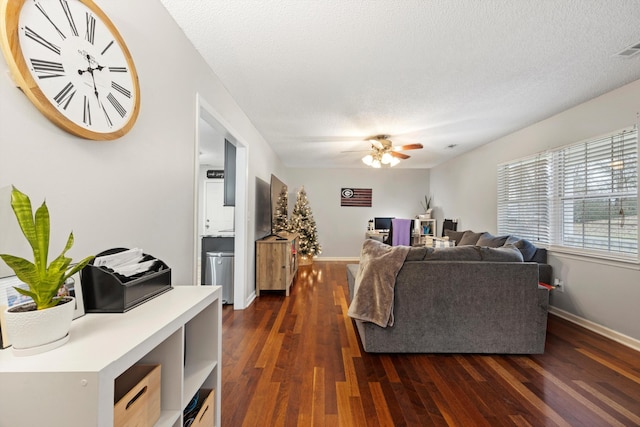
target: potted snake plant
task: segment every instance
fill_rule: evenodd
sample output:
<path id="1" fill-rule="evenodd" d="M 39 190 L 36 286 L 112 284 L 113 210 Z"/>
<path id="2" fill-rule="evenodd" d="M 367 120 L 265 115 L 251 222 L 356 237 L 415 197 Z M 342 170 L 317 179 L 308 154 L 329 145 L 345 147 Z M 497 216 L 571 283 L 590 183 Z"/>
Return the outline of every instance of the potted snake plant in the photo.
<path id="1" fill-rule="evenodd" d="M 431 219 L 433 210 L 431 207 L 431 197 L 427 197 L 425 194 L 424 203 L 420 202 L 423 208 L 425 213 L 419 216 L 420 219 Z"/>
<path id="2" fill-rule="evenodd" d="M 70 268 L 72 259 L 66 256 L 66 252 L 72 247 L 74 240 L 73 233 L 70 233 L 63 251 L 52 262 L 48 263 L 50 232 L 50 221 L 49 212 L 45 202 L 37 209 L 34 215 L 29 197 L 13 186 L 11 196 L 11 206 L 23 234 L 31 247 L 33 254 L 33 261 L 9 254 L 0 254 L 0 257 L 15 274 L 19 280 L 27 285 L 29 289 L 15 288 L 17 292 L 33 300 L 8 308 L 5 312 L 5 325 L 9 339 L 16 353 L 33 354 L 52 349 L 64 344 L 67 340 L 75 305 L 73 297 L 58 297 L 59 291 L 65 283 L 67 279 L 87 265 L 94 257 L 88 256 Z"/>

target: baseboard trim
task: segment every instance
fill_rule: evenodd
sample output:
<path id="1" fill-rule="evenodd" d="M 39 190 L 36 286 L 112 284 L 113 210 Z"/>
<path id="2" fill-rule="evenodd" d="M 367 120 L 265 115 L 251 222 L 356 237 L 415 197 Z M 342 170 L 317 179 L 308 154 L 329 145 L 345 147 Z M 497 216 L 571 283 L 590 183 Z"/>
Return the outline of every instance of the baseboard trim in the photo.
<path id="1" fill-rule="evenodd" d="M 640 351 L 640 340 L 628 336 L 596 323 L 558 308 L 549 305 L 549 313 L 553 314 L 559 317 L 583 327 L 591 331 L 638 351 Z"/>

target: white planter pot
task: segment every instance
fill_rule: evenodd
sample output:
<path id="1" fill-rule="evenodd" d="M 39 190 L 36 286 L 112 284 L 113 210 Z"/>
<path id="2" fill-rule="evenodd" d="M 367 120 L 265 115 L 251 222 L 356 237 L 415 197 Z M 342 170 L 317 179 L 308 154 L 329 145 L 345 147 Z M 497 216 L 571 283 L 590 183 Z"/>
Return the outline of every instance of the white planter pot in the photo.
<path id="1" fill-rule="evenodd" d="M 5 311 L 5 324 L 9 340 L 16 354 L 35 354 L 53 349 L 63 344 L 67 341 L 75 306 L 75 299 L 71 297 L 65 298 L 72 300 L 64 304 L 60 303 L 56 306 L 48 309 L 19 312 L 11 310 L 30 303 L 21 304 L 10 308 Z"/>
<path id="2" fill-rule="evenodd" d="M 430 208 L 428 211 L 423 214 L 418 215 L 420 220 L 427 220 L 432 218 L 432 211 Z"/>

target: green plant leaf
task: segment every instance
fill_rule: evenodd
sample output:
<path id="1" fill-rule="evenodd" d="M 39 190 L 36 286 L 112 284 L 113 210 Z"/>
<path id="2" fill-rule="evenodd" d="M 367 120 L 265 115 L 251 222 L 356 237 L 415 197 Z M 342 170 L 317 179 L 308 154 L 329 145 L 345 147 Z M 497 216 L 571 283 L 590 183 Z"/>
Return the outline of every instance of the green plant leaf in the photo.
<path id="1" fill-rule="evenodd" d="M 47 274 L 55 274 L 59 272 L 65 272 L 71 263 L 72 259 L 65 256 L 64 252 L 57 257 L 57 258 L 53 260 L 47 269 Z"/>
<path id="2" fill-rule="evenodd" d="M 35 265 L 27 260 L 16 256 L 5 254 L 0 254 L 0 256 L 5 263 L 12 269 L 18 278 L 20 280 L 28 285 L 31 289 L 33 284 L 37 285 L 40 280 L 40 276 Z"/>
<path id="3" fill-rule="evenodd" d="M 32 248 L 37 247 L 37 237 L 31 203 L 29 197 L 14 187 L 13 188 L 11 198 L 11 205 L 22 232 Z"/>
<path id="4" fill-rule="evenodd" d="M 71 232 L 67 240 L 65 247 L 62 252 L 63 255 L 71 248 L 74 242 L 74 239 L 73 232 Z"/>
<path id="5" fill-rule="evenodd" d="M 46 278 L 41 283 L 37 295 L 36 304 L 39 310 L 55 306 L 58 302 L 53 302 L 54 298 L 58 295 L 58 291 L 63 283 L 62 278 L 64 274 L 64 271 L 52 274 L 48 274 Z"/>
<path id="6" fill-rule="evenodd" d="M 13 187 L 11 200 L 11 204 L 23 234 L 32 248 L 34 258 L 32 262 L 16 256 L 5 254 L 0 254 L 1 258 L 14 272 L 18 278 L 29 286 L 29 290 L 16 288 L 21 294 L 31 297 L 37 305 L 38 310 L 55 306 L 59 302 L 55 298 L 66 279 L 87 265 L 95 257 L 89 256 L 69 270 L 72 259 L 65 256 L 66 252 L 71 248 L 74 242 L 73 233 L 70 233 L 63 251 L 51 264 L 47 265 L 50 236 L 50 218 L 48 209 L 45 202 L 38 208 L 34 217 L 30 198 Z"/>
<path id="7" fill-rule="evenodd" d="M 26 296 L 32 298 L 35 302 L 36 297 L 37 296 L 33 293 L 29 291 L 18 287 L 14 287 L 15 290 L 19 293 Z"/>
<path id="8" fill-rule="evenodd" d="M 69 270 L 67 272 L 64 277 L 63 281 L 65 281 L 74 274 L 76 273 L 85 267 L 91 261 L 96 257 L 94 256 L 88 256 L 82 260 Z"/>
<path id="9" fill-rule="evenodd" d="M 48 209 L 44 201 L 41 206 L 36 210 L 35 217 L 35 226 L 37 241 L 37 245 L 33 246 L 34 260 L 37 259 L 35 263 L 39 269 L 45 269 L 47 264 L 50 234 L 50 218 Z"/>

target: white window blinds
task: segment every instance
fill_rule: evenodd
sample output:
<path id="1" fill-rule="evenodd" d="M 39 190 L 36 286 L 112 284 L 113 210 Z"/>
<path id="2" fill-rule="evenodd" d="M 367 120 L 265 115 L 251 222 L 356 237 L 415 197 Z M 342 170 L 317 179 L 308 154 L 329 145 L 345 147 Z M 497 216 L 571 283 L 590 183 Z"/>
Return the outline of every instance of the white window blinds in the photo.
<path id="1" fill-rule="evenodd" d="M 553 196 L 554 217 L 557 222 L 557 230 L 554 234 L 553 243 L 565 247 L 607 252 L 611 254 L 623 256 L 637 256 L 638 250 L 638 149 L 637 130 L 633 129 L 608 137 L 577 144 L 564 148 L 553 153 L 553 176 L 557 183 Z"/>
<path id="2" fill-rule="evenodd" d="M 605 137 L 564 147 L 553 151 L 499 165 L 498 170 L 498 233 L 514 235 L 529 240 L 539 246 L 548 246 L 606 258 L 638 260 L 638 132 L 636 127 Z"/>
<path id="3" fill-rule="evenodd" d="M 498 166 L 498 233 L 502 235 L 508 234 L 524 238 L 539 246 L 544 246 L 549 243 L 550 219 L 549 197 L 550 193 L 550 156 L 545 153 Z"/>

